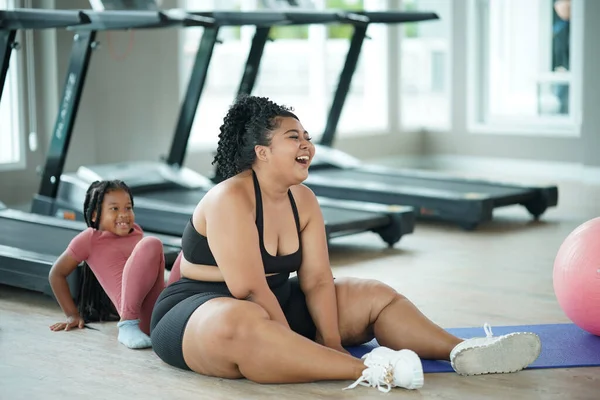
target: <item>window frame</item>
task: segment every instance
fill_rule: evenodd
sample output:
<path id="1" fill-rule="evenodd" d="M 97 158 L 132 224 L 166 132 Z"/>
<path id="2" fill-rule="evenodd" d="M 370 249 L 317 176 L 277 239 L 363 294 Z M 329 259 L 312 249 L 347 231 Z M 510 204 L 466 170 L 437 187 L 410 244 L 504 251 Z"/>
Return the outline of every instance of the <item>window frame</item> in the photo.
<path id="1" fill-rule="evenodd" d="M 25 129 L 26 121 L 24 112 L 25 92 L 25 81 L 26 77 L 23 70 L 25 64 L 24 53 L 25 47 L 22 45 L 26 39 L 26 36 L 22 30 L 17 30 L 15 37 L 15 42 L 20 45 L 12 50 L 9 67 L 2 95 L 2 99 L 6 101 L 7 97 L 7 87 L 12 84 L 11 96 L 9 110 L 11 116 L 15 121 L 10 122 L 17 126 L 11 133 L 16 144 L 17 151 L 12 157 L 17 156 L 17 160 L 9 162 L 0 162 L 0 172 L 22 170 L 26 168 L 26 154 Z M 6 0 L 7 5 L 6 9 L 11 9 L 17 7 L 16 0 Z M 3 137 L 0 137 L 0 141 L 4 142 Z"/>
<path id="2" fill-rule="evenodd" d="M 582 39 L 583 31 L 583 21 L 578 20 L 571 26 L 570 41 L 570 57 L 571 61 L 569 73 L 565 78 L 569 83 L 569 114 L 565 116 L 559 115 L 543 115 L 524 117 L 490 116 L 490 108 L 488 102 L 488 83 L 489 51 L 483 50 L 489 38 L 489 30 L 481 28 L 489 25 L 489 2 L 494 0 L 469 0 L 466 4 L 467 23 L 466 42 L 467 72 L 466 92 L 467 98 L 466 128 L 469 133 L 486 134 L 517 135 L 540 137 L 546 136 L 553 137 L 581 137 L 581 87 L 583 56 L 577 44 Z M 550 30 L 547 36 L 548 47 L 540 52 L 541 59 L 549 55 L 552 50 Z M 551 10 L 553 0 L 540 0 L 540 11 L 547 9 Z M 538 73 L 538 79 L 546 77 L 550 80 L 555 79 L 557 75 L 550 72 Z M 551 23 L 551 11 L 542 19 L 542 23 Z"/>

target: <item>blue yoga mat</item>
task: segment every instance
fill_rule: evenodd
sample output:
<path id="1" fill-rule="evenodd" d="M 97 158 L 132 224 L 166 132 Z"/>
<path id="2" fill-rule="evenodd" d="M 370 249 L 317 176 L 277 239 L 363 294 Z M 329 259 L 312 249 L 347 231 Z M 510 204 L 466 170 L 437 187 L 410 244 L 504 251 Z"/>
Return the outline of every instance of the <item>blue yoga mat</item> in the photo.
<path id="1" fill-rule="evenodd" d="M 540 325 L 502 326 L 492 326 L 492 331 L 495 336 L 521 331 L 532 332 L 538 334 L 542 343 L 541 353 L 537 360 L 528 367 L 528 369 L 561 368 L 600 366 L 600 337 L 591 334 L 572 324 L 544 324 Z M 454 372 L 448 361 L 442 361 L 422 360 L 424 373 Z M 468 338 L 485 336 L 482 326 L 472 328 L 452 328 L 446 330 L 459 338 Z M 379 345 L 376 340 L 361 345 L 346 348 L 353 355 L 359 358 Z"/>

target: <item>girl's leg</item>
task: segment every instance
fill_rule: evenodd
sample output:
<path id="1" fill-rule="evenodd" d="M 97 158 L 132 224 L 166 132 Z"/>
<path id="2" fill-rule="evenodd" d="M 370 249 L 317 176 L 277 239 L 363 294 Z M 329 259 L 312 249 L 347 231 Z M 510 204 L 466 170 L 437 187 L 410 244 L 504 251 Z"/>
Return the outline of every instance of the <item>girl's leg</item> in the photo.
<path id="1" fill-rule="evenodd" d="M 153 306 L 160 293 L 164 288 L 164 265 L 165 265 L 162 242 L 154 237 L 144 237 L 136 246 L 125 265 L 123 273 L 120 304 L 119 341 L 131 348 L 143 348 L 151 346 L 149 331 L 150 318 Z"/>
<path id="2" fill-rule="evenodd" d="M 157 278 L 154 284 L 143 301 L 141 306 L 140 315 L 140 329 L 149 336 L 150 332 L 150 325 L 152 313 L 155 304 L 159 296 L 165 287 L 164 278 L 164 257 L 163 259 L 163 263 L 158 267 L 159 269 Z"/>

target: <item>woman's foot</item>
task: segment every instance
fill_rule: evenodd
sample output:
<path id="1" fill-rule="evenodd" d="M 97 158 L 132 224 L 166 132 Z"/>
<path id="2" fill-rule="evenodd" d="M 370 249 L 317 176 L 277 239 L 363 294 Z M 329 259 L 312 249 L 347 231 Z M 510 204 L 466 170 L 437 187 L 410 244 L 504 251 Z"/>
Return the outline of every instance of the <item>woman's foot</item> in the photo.
<path id="1" fill-rule="evenodd" d="M 410 350 L 405 350 L 395 351 L 385 347 L 377 347 L 369 353 L 363 356 L 364 363 L 367 368 L 363 372 L 361 377 L 345 389 L 350 389 L 354 388 L 358 385 L 376 387 L 383 392 L 389 392 L 392 387 L 399 387 L 407 389 L 417 389 L 423 386 L 424 380 L 422 365 L 421 361 L 417 354 Z"/>
<path id="2" fill-rule="evenodd" d="M 137 349 L 148 348 L 152 346 L 150 337 L 140 330 L 139 325 L 139 320 L 125 320 L 118 322 L 117 327 L 119 328 L 118 341 L 127 347 L 131 349 Z"/>
<path id="3" fill-rule="evenodd" d="M 508 373 L 520 371 L 537 359 L 541 351 L 541 342 L 538 335 L 530 332 L 517 332 L 495 337 L 493 336 L 489 325 L 485 323 L 484 328 L 487 337 L 467 339 L 459 344 L 451 351 L 450 360 L 455 371 L 461 375 L 476 375 L 496 373 Z"/>

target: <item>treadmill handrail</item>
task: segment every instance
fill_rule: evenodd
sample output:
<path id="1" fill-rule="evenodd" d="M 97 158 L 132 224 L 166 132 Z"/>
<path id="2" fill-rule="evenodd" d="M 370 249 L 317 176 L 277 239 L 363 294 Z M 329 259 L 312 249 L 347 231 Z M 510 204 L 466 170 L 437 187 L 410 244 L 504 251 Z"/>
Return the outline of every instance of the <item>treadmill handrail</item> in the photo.
<path id="1" fill-rule="evenodd" d="M 0 258 L 14 259 L 16 258 L 20 260 L 42 264 L 50 266 L 55 262 L 57 257 L 52 255 L 31 251 L 25 250 L 17 247 L 7 246 L 0 244 Z"/>
<path id="2" fill-rule="evenodd" d="M 359 11 L 353 11 L 353 13 L 367 17 L 370 23 L 382 23 L 386 24 L 401 23 L 420 22 L 440 19 L 438 14 L 433 12 L 415 12 L 393 11 L 367 11 L 361 10 Z"/>
<path id="3" fill-rule="evenodd" d="M 78 10 L 52 10 L 30 9 L 15 9 L 11 10 L 0 10 L 0 29 L 8 30 L 13 29 L 39 29 L 58 28 L 91 23 L 90 19 L 88 15 L 82 11 Z"/>
<path id="4" fill-rule="evenodd" d="M 209 27 L 214 26 L 215 21 L 214 18 L 192 15 L 181 10 L 173 9 L 174 10 L 150 11 L 137 10 L 135 11 L 124 10 L 114 11 L 110 10 L 106 11 L 85 11 L 90 20 L 90 24 L 71 26 L 69 30 L 91 30 L 98 31 L 107 30 L 142 29 L 165 28 L 178 25 L 183 26 L 200 26 Z"/>
<path id="5" fill-rule="evenodd" d="M 304 10 L 300 11 L 292 10 L 286 10 L 284 13 L 291 25 L 320 24 L 336 23 L 351 24 L 365 24 L 369 22 L 369 18 L 365 16 L 354 13 L 354 12 L 338 10 L 332 11 L 328 10 L 322 11 L 318 11 Z"/>
<path id="6" fill-rule="evenodd" d="M 187 12 L 193 15 L 214 18 L 216 26 L 244 26 L 248 25 L 261 26 L 288 25 L 291 24 L 285 12 L 273 11 L 190 11 Z"/>
<path id="7" fill-rule="evenodd" d="M 72 220 L 26 212 L 20 210 L 8 208 L 0 209 L 0 221 L 6 219 L 26 223 L 53 227 L 59 229 L 63 229 L 81 232 L 88 228 L 84 221 Z M 181 238 L 171 235 L 159 234 L 152 232 L 145 232 L 145 235 L 156 237 L 165 245 L 181 248 Z"/>

